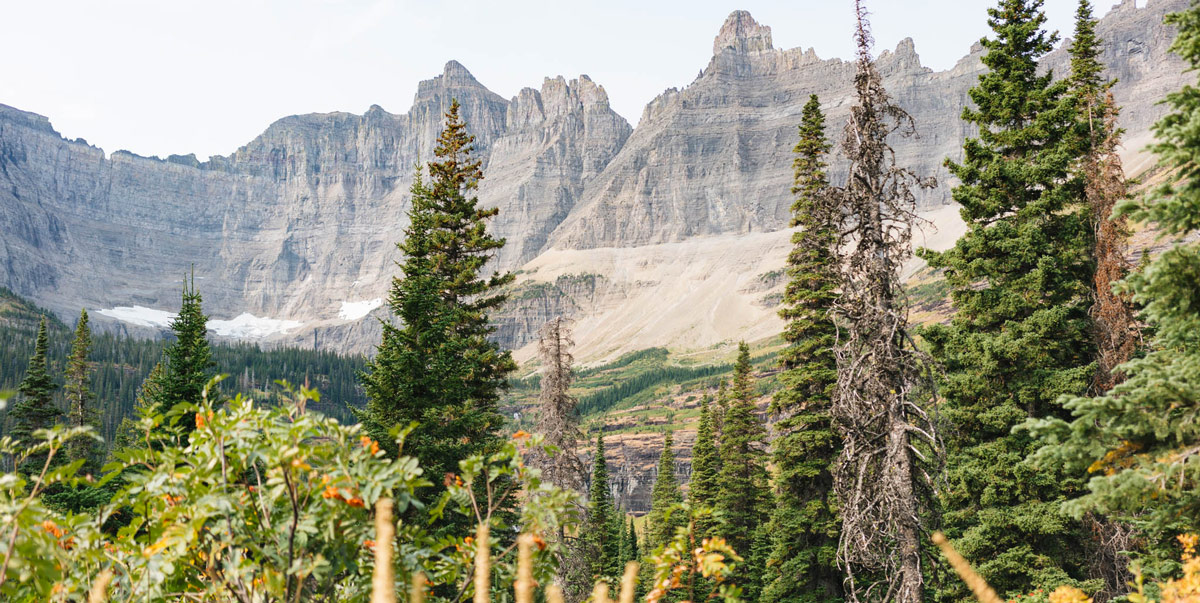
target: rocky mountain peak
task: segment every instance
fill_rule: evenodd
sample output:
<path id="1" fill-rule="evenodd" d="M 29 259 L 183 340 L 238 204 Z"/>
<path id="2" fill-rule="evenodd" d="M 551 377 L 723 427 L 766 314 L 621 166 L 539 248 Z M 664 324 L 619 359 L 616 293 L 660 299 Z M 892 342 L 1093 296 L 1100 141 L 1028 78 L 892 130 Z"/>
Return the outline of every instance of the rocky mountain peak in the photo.
<path id="1" fill-rule="evenodd" d="M 471 90 L 487 96 L 499 97 L 489 90 L 475 78 L 467 68 L 457 61 L 451 60 L 445 64 L 442 74 L 428 80 L 420 81 L 416 98 L 416 103 L 438 96 L 439 92 L 454 90 Z M 460 98 L 460 103 L 464 100 Z"/>
<path id="2" fill-rule="evenodd" d="M 742 54 L 756 52 L 768 51 L 773 49 L 771 32 L 770 26 L 761 25 L 752 17 L 748 11 L 738 10 L 731 13 L 726 19 L 714 41 L 713 54 L 718 55 L 727 50 Z"/>
<path id="3" fill-rule="evenodd" d="M 894 51 L 884 50 L 879 57 L 878 61 L 882 69 L 895 69 L 899 71 L 905 71 L 918 70 L 922 68 L 919 57 L 915 49 L 915 44 L 912 38 L 910 37 L 900 41 Z"/>
<path id="4" fill-rule="evenodd" d="M 447 84 L 467 84 L 480 85 L 474 77 L 465 66 L 454 60 L 450 60 L 445 65 L 443 71 L 443 77 Z"/>

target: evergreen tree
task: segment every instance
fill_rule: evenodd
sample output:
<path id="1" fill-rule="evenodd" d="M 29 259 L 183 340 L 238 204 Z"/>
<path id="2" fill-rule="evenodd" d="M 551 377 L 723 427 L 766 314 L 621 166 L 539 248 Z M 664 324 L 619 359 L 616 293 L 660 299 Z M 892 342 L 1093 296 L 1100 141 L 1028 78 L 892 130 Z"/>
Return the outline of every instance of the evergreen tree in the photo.
<path id="1" fill-rule="evenodd" d="M 623 540 L 622 554 L 621 563 L 622 567 L 627 563 L 631 561 L 638 561 L 640 557 L 640 552 L 638 539 L 636 531 L 636 527 L 632 517 L 627 517 Z"/>
<path id="2" fill-rule="evenodd" d="M 498 210 L 479 208 L 475 192 L 482 177 L 481 162 L 473 157 L 473 139 L 459 115 L 459 103 L 452 101 L 434 151 L 435 161 L 428 163 L 430 181 L 427 186 L 418 175 L 412 186 L 410 224 L 399 247 L 404 255 L 402 278 L 394 278 L 388 304 L 402 326 L 385 324 L 380 350 L 362 377 L 369 403 L 359 417 L 369 431 L 392 455 L 397 452 L 387 433 L 394 427 L 418 423 L 406 442 L 407 452 L 419 458 L 427 475 L 458 472 L 458 462 L 472 455 L 494 451 L 501 443 L 499 432 L 504 420 L 497 409 L 498 398 L 515 366 L 510 354 L 487 339 L 495 330 L 487 315 L 504 301 L 505 295 L 495 292 L 514 278 L 510 273 L 485 276 L 484 265 L 505 242 L 487 233 L 487 222 Z"/>
<path id="3" fill-rule="evenodd" d="M 638 548 L 642 558 L 638 579 L 638 597 L 643 596 L 653 588 L 655 570 L 651 557 L 657 549 L 670 541 L 675 535 L 677 528 L 685 526 L 687 522 L 686 514 L 677 507 L 683 503 L 683 497 L 676 478 L 676 462 L 673 450 L 673 432 L 667 431 L 664 436 L 664 442 L 657 468 L 656 479 L 651 492 L 651 508 L 646 517 L 645 526 Z"/>
<path id="4" fill-rule="evenodd" d="M 716 445 L 710 397 L 706 395 L 701 399 L 700 417 L 693 453 L 691 478 L 689 486 L 689 501 L 693 509 L 716 509 L 720 484 L 719 476 L 721 465 L 721 459 Z M 705 536 L 713 535 L 714 522 L 711 515 L 698 519 L 696 529 L 698 534 Z"/>
<path id="5" fill-rule="evenodd" d="M 200 406 L 204 389 L 214 374 L 215 364 L 207 337 L 207 318 L 202 311 L 202 297 L 194 286 L 194 274 L 190 284 L 185 280 L 180 312 L 169 324 L 176 340 L 163 352 L 166 363 L 156 413 L 170 418 L 167 424 L 174 424 L 173 431 L 179 443 L 184 443 L 187 437 L 195 428 L 195 412 L 191 410 L 181 411 L 180 405 Z"/>
<path id="6" fill-rule="evenodd" d="M 54 382 L 50 374 L 47 356 L 48 345 L 47 322 L 43 315 L 40 322 L 36 341 L 35 350 L 29 361 L 26 374 L 19 387 L 19 398 L 9 413 L 10 429 L 9 434 L 18 445 L 26 448 L 34 445 L 37 441 L 33 434 L 36 430 L 50 428 L 58 421 L 62 414 L 60 409 L 54 404 L 54 393 L 58 386 Z M 27 475 L 39 473 L 45 465 L 47 455 L 42 453 L 29 456 L 18 468 L 21 473 Z"/>
<path id="7" fill-rule="evenodd" d="M 89 357 L 92 347 L 92 340 L 87 312 L 84 308 L 81 313 L 71 345 L 71 349 L 65 374 L 65 385 L 64 389 L 67 405 L 67 422 L 70 427 L 97 426 L 97 412 L 93 405 L 94 399 L 90 385 L 92 372 L 89 362 Z M 100 457 L 99 442 L 90 438 L 75 438 L 65 446 L 66 458 L 71 461 L 85 460 L 81 474 L 90 474 L 98 472 L 100 465 Z"/>
<path id="8" fill-rule="evenodd" d="M 1200 242 L 1177 242 L 1126 278 L 1122 286 L 1142 309 L 1141 317 L 1154 329 L 1147 354 L 1120 365 L 1126 379 L 1099 397 L 1072 396 L 1063 401 L 1070 418 L 1048 417 L 1027 422 L 1043 445 L 1033 457 L 1039 469 L 1051 471 L 1061 467 L 1090 477 L 1086 488 L 1064 506 L 1075 518 L 1094 512 L 1131 522 L 1150 545 L 1143 558 L 1148 575 L 1173 564 L 1179 553 L 1173 539 L 1178 534 L 1200 532 L 1200 463 L 1196 463 L 1196 451 L 1200 449 L 1200 324 L 1200 300 L 1195 283 L 1200 282 Z M 1189 85 L 1167 96 L 1166 104 L 1173 110 L 1154 125 L 1157 142 L 1150 147 L 1158 156 L 1160 169 L 1170 177 L 1140 200 L 1122 204 L 1118 210 L 1138 221 L 1154 224 L 1178 241 L 1200 230 L 1200 180 L 1190 176 L 1200 149 L 1200 133 L 1194 126 L 1200 119 L 1200 94 L 1196 85 Z M 1195 69 L 1200 68 L 1200 7 L 1193 6 L 1166 19 L 1179 30 L 1172 49 Z"/>
<path id="9" fill-rule="evenodd" d="M 730 394 L 730 404 L 725 420 L 720 449 L 721 459 L 717 505 L 721 524 L 716 530 L 746 561 L 737 568 L 735 582 L 744 588 L 748 600 L 757 600 L 761 589 L 765 562 L 761 542 L 755 542 L 765 534 L 770 496 L 767 468 L 766 433 L 765 427 L 756 412 L 749 347 L 741 341 Z"/>
<path id="10" fill-rule="evenodd" d="M 113 451 L 135 447 L 144 448 L 152 444 L 147 438 L 157 439 L 158 434 L 147 434 L 142 431 L 139 420 L 153 415 L 159 409 L 166 372 L 165 365 L 166 361 L 164 357 L 155 365 L 147 377 L 139 387 L 135 401 L 132 416 L 127 416 L 123 418 L 117 429 L 114 441 Z"/>
<path id="11" fill-rule="evenodd" d="M 954 426 L 948 442 L 948 483 L 943 498 L 946 532 L 964 556 L 978 561 L 978 570 L 1000 593 L 1028 592 L 1031 586 L 1053 587 L 1084 576 L 1080 526 L 1059 513 L 1060 502 L 1079 487 L 1079 481 L 1059 471 L 1032 472 L 1022 462 L 1035 447 L 1028 433 L 1013 433 L 1013 427 L 1030 417 L 1062 416 L 1059 395 L 1084 393 L 1094 372 L 1094 348 L 1088 311 L 1093 270 L 1091 228 L 1080 179 L 1071 173 L 1080 151 L 1076 102 L 1065 81 L 1055 81 L 1052 73 L 1039 74 L 1038 59 L 1051 50 L 1057 36 L 1045 33 L 1041 0 L 1002 0 L 988 14 L 994 38 L 983 40 L 985 72 L 970 93 L 972 105 L 963 111 L 963 119 L 978 129 L 978 136 L 965 141 L 963 163 L 946 162 L 953 175 L 962 182 L 952 190 L 968 230 L 949 251 L 921 253 L 933 268 L 943 269 L 956 311 L 950 326 L 937 325 L 924 332 L 933 354 L 946 371 L 939 394 L 945 399 L 943 416 Z M 970 595 L 963 584 L 947 580 L 942 596 L 962 600 Z"/>
<path id="12" fill-rule="evenodd" d="M 1114 286 L 1129 273 L 1131 265 L 1127 258 L 1129 232 L 1126 216 L 1113 214 L 1115 206 L 1127 197 L 1128 189 L 1119 152 L 1122 131 L 1117 125 L 1118 109 L 1111 91 L 1114 81 L 1103 78 L 1103 67 L 1099 60 L 1101 42 L 1095 31 L 1096 23 L 1089 0 L 1079 0 L 1076 16 L 1074 40 L 1070 46 L 1071 64 L 1070 86 L 1079 110 L 1078 120 L 1084 143 L 1083 155 L 1076 170 L 1083 177 L 1085 198 L 1091 215 L 1094 244 L 1092 252 L 1094 267 L 1092 301 L 1089 314 L 1092 319 L 1097 353 L 1092 385 L 1093 393 L 1101 394 L 1120 382 L 1122 376 L 1114 369 L 1131 358 L 1141 341 L 1140 327 L 1127 296 L 1114 290 Z M 1098 602 L 1125 594 L 1134 577 L 1128 568 L 1128 552 L 1137 548 L 1130 526 L 1112 521 L 1094 512 L 1082 517 L 1084 531 L 1088 534 L 1089 577 L 1104 580 L 1105 587 L 1092 597 Z"/>
<path id="13" fill-rule="evenodd" d="M 714 433 L 719 445 L 723 432 L 724 422 L 729 406 L 727 383 L 725 379 L 719 380 L 716 398 L 716 407 L 713 411 L 713 417 Z"/>
<path id="14" fill-rule="evenodd" d="M 621 530 L 618 528 L 621 515 L 614 507 L 611 493 L 603 440 L 602 435 L 597 435 L 590 490 L 587 517 L 583 527 L 583 538 L 587 545 L 586 550 L 589 557 L 589 571 L 590 581 L 601 580 L 615 581 L 619 579 Z"/>
<path id="15" fill-rule="evenodd" d="M 1113 215 L 1115 206 L 1128 195 L 1128 188 L 1119 152 L 1122 131 L 1116 126 L 1119 111 L 1111 92 L 1114 81 L 1103 78 L 1103 66 L 1099 61 L 1101 40 L 1095 34 L 1096 23 L 1089 0 L 1080 0 L 1077 8 L 1074 40 L 1070 46 L 1071 64 L 1070 86 L 1077 103 L 1084 146 L 1082 158 L 1077 169 L 1084 181 L 1085 198 L 1091 214 L 1094 243 L 1093 301 L 1089 313 L 1094 322 L 1097 365 L 1092 388 L 1102 394 L 1121 380 L 1113 369 L 1131 358 L 1140 340 L 1140 331 L 1133 310 L 1126 297 L 1114 291 L 1114 285 L 1128 273 L 1131 267 L 1126 257 L 1129 233 L 1126 217 Z M 1124 580 L 1118 580 L 1114 587 L 1123 586 Z"/>
<path id="16" fill-rule="evenodd" d="M 793 216 L 791 226 L 800 228 L 792 237 L 794 247 L 788 258 L 788 281 L 780 315 L 786 322 L 783 338 L 788 345 L 781 353 L 780 387 L 773 397 L 770 411 L 779 418 L 775 426 L 778 434 L 773 443 L 773 461 L 776 468 L 775 503 L 771 522 L 774 541 L 770 564 L 770 581 L 763 593 L 763 601 L 827 601 L 841 597 L 843 577 L 836 564 L 839 530 L 833 493 L 832 467 L 841 445 L 833 430 L 830 408 L 837 379 L 836 359 L 833 352 L 837 330 L 830 313 L 837 298 L 836 232 L 830 187 L 825 174 L 825 157 L 831 149 L 824 132 L 824 118 L 817 95 L 812 95 L 803 110 L 799 142 L 796 146 Z"/>
<path id="17" fill-rule="evenodd" d="M 658 464 L 656 480 L 652 489 L 651 508 L 647 516 L 644 552 L 649 553 L 666 542 L 675 535 L 676 528 L 685 525 L 684 518 L 681 514 L 672 512 L 675 506 L 684 501 L 676 477 L 676 463 L 673 448 L 673 432 L 667 431 L 664 437 L 663 447 Z"/>

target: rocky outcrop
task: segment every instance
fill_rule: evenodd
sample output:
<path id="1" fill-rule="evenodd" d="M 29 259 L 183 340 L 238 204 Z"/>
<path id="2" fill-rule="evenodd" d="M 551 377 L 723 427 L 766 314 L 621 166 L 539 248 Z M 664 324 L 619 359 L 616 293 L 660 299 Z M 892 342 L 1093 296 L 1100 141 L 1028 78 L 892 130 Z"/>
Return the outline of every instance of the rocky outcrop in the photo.
<path id="1" fill-rule="evenodd" d="M 510 268 L 533 257 L 546 237 L 569 212 L 586 182 L 603 168 L 629 134 L 631 127 L 609 108 L 604 89 L 587 78 L 547 80 L 541 92 L 524 93 L 510 102 L 487 90 L 461 65 L 451 60 L 442 75 L 421 83 L 410 112 L 397 115 L 373 105 L 363 116 L 345 113 L 299 115 L 278 120 L 257 138 L 230 155 L 199 163 L 194 156 L 173 156 L 165 161 L 120 151 L 108 155 L 84 142 L 62 140 L 46 118 L 0 105 L 0 283 L 64 315 L 76 314 L 80 305 L 96 310 L 121 306 L 171 310 L 178 307 L 180 281 L 193 267 L 210 316 L 227 320 L 246 312 L 260 318 L 299 320 L 304 326 L 270 336 L 275 341 L 369 352 L 378 336 L 372 320 L 364 327 L 338 317 L 341 304 L 385 297 L 396 259 L 395 246 L 407 224 L 408 188 L 417 159 L 429 159 L 450 99 L 458 99 L 488 173 L 479 193 L 482 203 L 502 209 L 495 231 L 512 241 L 501 261 Z M 162 324 L 146 327 L 120 322 L 108 326 L 154 334 Z M 107 317 L 95 314 L 102 327 Z"/>
<path id="2" fill-rule="evenodd" d="M 854 64 L 837 59 L 821 60 L 812 50 L 771 48 L 770 29 L 755 22 L 747 12 L 737 11 L 730 15 L 714 41 L 714 56 L 697 80 L 682 90 L 668 90 L 650 103 L 629 142 L 583 195 L 578 207 L 550 238 L 551 246 L 567 249 L 633 246 L 683 240 L 694 236 L 771 231 L 786 227 L 790 207 L 791 152 L 802 107 L 810 94 L 818 94 L 826 113 L 829 139 L 837 142 L 853 101 Z M 899 163 L 942 182 L 943 186 L 918 194 L 921 206 L 930 208 L 950 202 L 944 158 L 959 158 L 962 139 L 971 133 L 959 117 L 968 102 L 968 92 L 984 69 L 978 45 L 951 70 L 937 73 L 921 65 L 913 40 L 905 39 L 893 51 L 882 51 L 877 63 L 888 92 L 915 120 L 918 136 L 892 139 Z M 1113 93 L 1126 108 L 1120 118 L 1132 144 L 1144 145 L 1150 126 L 1166 109 L 1154 102 L 1192 77 L 1183 75 L 1183 62 L 1168 51 L 1174 32 L 1161 24 L 1163 15 L 1186 7 L 1184 0 L 1152 0 L 1140 10 L 1127 0 L 1102 19 L 1096 31 L 1105 40 L 1104 61 L 1118 81 Z M 1044 60 L 1058 75 L 1068 72 L 1066 51 L 1059 49 Z M 845 179 L 845 165 L 834 157 L 830 177 L 835 183 Z"/>
<path id="3" fill-rule="evenodd" d="M 611 109 L 604 88 L 587 77 L 549 79 L 506 100 L 488 90 L 458 62 L 447 62 L 442 74 L 420 84 L 410 110 L 398 115 L 373 105 L 364 114 L 336 113 L 284 117 L 235 153 L 201 162 L 191 155 L 148 158 L 63 139 L 44 117 L 0 105 L 0 284 L 69 318 L 82 306 L 122 317 L 177 309 L 180 281 L 193 267 L 210 315 L 225 322 L 245 314 L 265 341 L 370 352 L 378 338 L 378 323 L 357 310 L 385 298 L 408 214 L 407 192 L 417 160 L 429 160 L 446 106 L 458 99 L 488 174 L 478 191 L 482 204 L 501 209 L 492 229 L 509 241 L 492 267 L 522 270 L 512 303 L 497 316 L 502 344 L 519 348 L 548 319 L 564 313 L 577 317 L 577 338 L 585 358 L 656 345 L 704 347 L 742 336 L 749 338 L 775 333 L 774 288 L 758 290 L 749 285 L 756 275 L 779 269 L 787 248 L 792 152 L 801 108 L 812 92 L 821 95 L 834 141 L 852 103 L 853 64 L 802 49 L 774 49 L 770 29 L 740 10 L 730 15 L 714 40 L 714 56 L 695 81 L 681 90 L 669 89 L 647 105 L 635 130 Z M 1105 53 L 1131 150 L 1146 143 L 1150 124 L 1166 109 L 1155 101 L 1193 77 L 1168 50 L 1174 32 L 1160 23 L 1164 14 L 1186 7 L 1186 0 L 1150 0 L 1143 9 L 1126 0 L 1099 23 Z M 922 67 L 913 41 L 906 40 L 877 58 L 886 87 L 917 122 L 919 137 L 894 140 L 900 162 L 945 181 L 942 158 L 957 156 L 967 129 L 958 117 L 982 68 L 978 46 L 947 72 Z M 944 185 L 919 199 L 931 215 L 941 215 L 950 188 Z M 121 319 L 120 328 L 155 334 L 162 322 Z M 1046 58 L 1045 67 L 1064 73 L 1067 58 L 1060 49 Z M 587 292 L 561 278 L 578 274 L 596 275 Z M 835 183 L 845 175 L 836 160 L 830 171 Z M 98 327 L 114 319 L 93 311 Z"/>

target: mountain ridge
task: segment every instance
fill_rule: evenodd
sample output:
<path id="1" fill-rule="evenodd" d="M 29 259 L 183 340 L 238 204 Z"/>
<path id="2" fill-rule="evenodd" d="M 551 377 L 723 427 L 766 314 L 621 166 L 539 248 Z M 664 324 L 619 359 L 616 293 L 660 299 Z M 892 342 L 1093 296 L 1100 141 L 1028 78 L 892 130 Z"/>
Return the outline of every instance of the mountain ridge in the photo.
<path id="1" fill-rule="evenodd" d="M 373 104 L 365 113 L 314 113 L 281 118 L 235 152 L 200 162 L 192 155 L 146 158 L 62 138 L 44 116 L 0 106 L 0 283 L 66 317 L 83 305 L 97 313 L 98 327 L 152 335 L 160 330 L 106 317 L 101 311 L 138 306 L 167 312 L 178 306 L 179 278 L 194 265 L 209 314 L 226 321 L 246 315 L 258 325 L 301 325 L 266 333 L 261 342 L 369 352 L 377 340 L 380 308 L 365 318 L 343 319 L 342 308 L 384 299 L 407 218 L 407 189 L 417 160 L 430 158 L 444 108 L 457 97 L 487 172 L 479 193 L 482 205 L 501 208 L 491 228 L 509 240 L 495 266 L 520 272 L 514 301 L 496 316 L 505 346 L 526 347 L 543 321 L 561 312 L 579 319 L 581 357 L 603 357 L 649 345 L 700 347 L 721 344 L 738 332 L 768 333 L 779 326 L 767 292 L 747 289 L 756 277 L 780 268 L 786 255 L 791 155 L 800 108 L 812 91 L 821 94 L 835 142 L 851 100 L 852 62 L 820 58 L 810 49 L 775 49 L 768 28 L 744 11 L 733 12 L 714 37 L 714 55 L 695 81 L 681 89 L 669 89 L 647 104 L 636 128 L 610 108 L 604 87 L 585 76 L 548 78 L 506 100 L 485 87 L 460 62 L 448 61 L 441 74 L 420 83 L 409 111 L 394 115 Z M 1148 140 L 1148 127 L 1163 110 L 1149 102 L 1186 81 L 1180 61 L 1165 52 L 1173 36 L 1160 17 L 1187 4 L 1185 0 L 1152 0 L 1141 8 L 1126 0 L 1099 21 L 1106 61 L 1115 77 L 1131 148 Z M 944 181 L 943 156 L 955 157 L 967 129 L 957 119 L 980 69 L 978 45 L 948 71 L 924 68 L 911 38 L 877 57 L 887 88 L 917 119 L 922 139 L 895 141 L 901 160 Z M 956 228 L 945 182 L 919 200 L 951 242 Z M 1044 61 L 1059 74 L 1066 58 L 1059 49 Z M 845 169 L 835 161 L 831 171 L 835 183 Z M 705 288 L 721 288 L 714 296 L 696 293 Z M 706 274 L 688 268 L 699 261 Z"/>

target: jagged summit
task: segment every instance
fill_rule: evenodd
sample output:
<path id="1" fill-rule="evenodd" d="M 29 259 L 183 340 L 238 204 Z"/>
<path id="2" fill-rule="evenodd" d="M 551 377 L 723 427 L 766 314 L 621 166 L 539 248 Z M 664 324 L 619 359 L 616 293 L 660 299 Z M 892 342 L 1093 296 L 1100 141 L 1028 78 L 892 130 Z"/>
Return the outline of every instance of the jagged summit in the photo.
<path id="1" fill-rule="evenodd" d="M 549 317 L 576 316 L 580 357 L 588 360 L 657 345 L 696 349 L 743 337 L 754 340 L 778 333 L 776 280 L 758 277 L 778 272 L 790 248 L 791 165 L 800 113 L 810 94 L 820 94 L 831 139 L 838 140 L 853 100 L 854 63 L 820 58 L 811 50 L 773 48 L 771 30 L 742 10 L 729 15 L 714 43 L 715 56 L 699 78 L 681 88 L 668 90 L 648 103 L 636 132 L 610 108 L 604 88 L 585 75 L 547 78 L 507 99 L 490 91 L 456 60 L 421 83 L 410 107 L 395 114 L 373 105 L 364 114 L 316 113 L 281 119 L 238 151 L 203 162 L 187 154 L 152 161 L 61 138 L 44 117 L 0 105 L 0 284 L 68 318 L 86 305 L 100 327 L 135 333 L 139 323 L 98 313 L 135 306 L 165 312 L 178 307 L 177 275 L 193 266 L 204 281 L 206 311 L 223 318 L 243 315 L 304 324 L 263 342 L 371 352 L 380 335 L 378 320 L 345 318 L 379 306 L 395 273 L 396 243 L 408 223 L 413 166 L 429 160 L 451 99 L 458 100 L 487 173 L 478 190 L 481 206 L 500 209 L 489 228 L 509 241 L 495 259 L 498 270 L 521 270 L 508 305 L 496 315 L 498 340 L 512 349 L 527 345 Z M 1195 78 L 1169 50 L 1175 31 L 1162 24 L 1164 14 L 1185 8 L 1190 0 L 1126 0 L 1096 27 L 1121 113 L 1127 149 L 1141 149 L 1151 141 L 1150 125 L 1166 110 L 1153 101 Z M 878 54 L 886 89 L 916 120 L 921 137 L 894 141 L 898 162 L 945 182 L 944 157 L 958 157 L 966 131 L 959 117 L 983 66 L 980 47 L 945 72 L 922 68 L 910 39 Z M 928 245 L 951 243 L 957 231 L 947 185 L 920 198 L 939 228 Z M 1069 71 L 1067 51 L 1060 47 L 1042 62 L 1057 74 Z M 845 168 L 831 161 L 830 180 L 842 182 Z"/>
<path id="2" fill-rule="evenodd" d="M 736 10 L 727 17 L 714 41 L 713 50 L 714 57 L 727 49 L 737 53 L 746 53 L 768 51 L 773 49 L 771 32 L 770 26 L 761 25 L 752 17 L 748 11 Z"/>
<path id="3" fill-rule="evenodd" d="M 468 69 L 456 60 L 449 60 L 444 67 L 442 77 L 449 82 L 460 83 L 467 83 L 478 84 L 478 82 Z"/>

